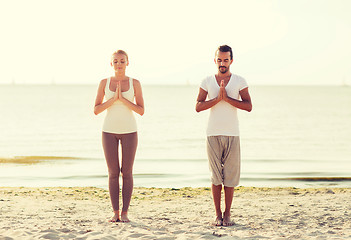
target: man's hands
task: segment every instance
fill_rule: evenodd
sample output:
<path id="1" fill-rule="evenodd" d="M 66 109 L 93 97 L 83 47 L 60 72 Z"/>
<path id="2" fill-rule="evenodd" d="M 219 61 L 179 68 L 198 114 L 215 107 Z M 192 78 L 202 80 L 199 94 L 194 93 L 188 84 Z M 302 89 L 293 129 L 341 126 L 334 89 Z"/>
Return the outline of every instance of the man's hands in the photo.
<path id="1" fill-rule="evenodd" d="M 217 97 L 207 101 L 206 100 L 208 92 L 201 88 L 200 87 L 199 94 L 197 100 L 196 107 L 196 111 L 199 112 L 206 110 L 211 108 L 223 100 L 225 101 L 234 107 L 250 112 L 252 109 L 252 105 L 250 96 L 247 88 L 242 89 L 239 93 L 241 98 L 241 100 L 233 99 L 235 98 L 230 98 L 227 94 L 226 89 L 225 91 L 224 81 L 222 80 L 220 84 L 220 89 Z"/>
<path id="2" fill-rule="evenodd" d="M 222 80 L 220 84 L 220 89 L 219 94 L 217 98 L 218 102 L 222 100 L 226 101 L 228 98 L 227 92 L 226 92 L 224 84 L 224 80 Z"/>
<path id="3" fill-rule="evenodd" d="M 229 98 L 225 89 L 224 83 L 223 79 L 220 84 L 220 90 L 217 97 L 209 100 L 207 102 L 206 100 L 208 92 L 201 88 L 200 87 L 199 94 L 197 100 L 196 107 L 196 111 L 199 112 L 206 110 L 211 108 L 217 104 L 222 100 L 229 101 L 230 98 Z"/>

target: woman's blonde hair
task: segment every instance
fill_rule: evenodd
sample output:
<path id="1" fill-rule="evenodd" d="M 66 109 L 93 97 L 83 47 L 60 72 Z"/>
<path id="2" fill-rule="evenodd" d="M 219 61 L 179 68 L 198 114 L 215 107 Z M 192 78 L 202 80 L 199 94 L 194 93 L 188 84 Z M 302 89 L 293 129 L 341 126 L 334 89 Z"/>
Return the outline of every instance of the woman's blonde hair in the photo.
<path id="1" fill-rule="evenodd" d="M 128 55 L 125 51 L 121 50 L 119 50 L 115 51 L 112 55 L 112 56 L 116 54 L 121 54 L 126 56 L 128 62 L 129 60 L 128 59 Z"/>

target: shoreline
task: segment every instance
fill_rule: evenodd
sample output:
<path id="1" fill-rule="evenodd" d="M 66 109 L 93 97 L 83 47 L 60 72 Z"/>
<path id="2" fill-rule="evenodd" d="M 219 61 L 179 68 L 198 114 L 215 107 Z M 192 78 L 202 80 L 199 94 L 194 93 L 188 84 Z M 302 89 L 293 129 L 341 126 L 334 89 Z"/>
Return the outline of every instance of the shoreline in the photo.
<path id="1" fill-rule="evenodd" d="M 112 212 L 108 190 L 94 187 L 0 187 L 0 204 L 1 216 L 0 239 L 103 239 L 130 239 L 134 238 L 149 239 L 223 239 L 240 239 L 244 238 L 257 239 L 267 238 L 272 239 L 311 239 L 322 238 L 351 239 L 351 188 L 308 188 L 280 187 L 269 188 L 263 187 L 239 187 L 235 188 L 232 210 L 232 215 L 235 225 L 231 227 L 219 227 L 211 226 L 214 216 L 214 210 L 210 188 L 134 188 L 132 199 L 129 211 L 130 223 L 109 223 L 108 219 L 112 216 Z"/>

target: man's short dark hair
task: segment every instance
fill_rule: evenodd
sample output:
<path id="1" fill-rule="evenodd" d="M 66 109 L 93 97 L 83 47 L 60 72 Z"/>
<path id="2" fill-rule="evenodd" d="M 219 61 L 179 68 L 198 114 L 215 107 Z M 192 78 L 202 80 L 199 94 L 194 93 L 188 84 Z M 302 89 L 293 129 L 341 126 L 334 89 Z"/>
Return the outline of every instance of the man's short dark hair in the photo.
<path id="1" fill-rule="evenodd" d="M 223 52 L 230 52 L 231 61 L 233 58 L 232 48 L 230 46 L 226 45 L 223 45 L 219 47 L 218 48 L 216 51 L 216 56 L 218 52 L 218 51 Z"/>

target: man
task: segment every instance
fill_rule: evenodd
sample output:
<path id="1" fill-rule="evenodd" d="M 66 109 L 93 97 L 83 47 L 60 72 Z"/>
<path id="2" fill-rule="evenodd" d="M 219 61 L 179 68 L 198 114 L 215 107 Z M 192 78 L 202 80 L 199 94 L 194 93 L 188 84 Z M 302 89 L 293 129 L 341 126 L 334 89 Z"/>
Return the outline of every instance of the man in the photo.
<path id="1" fill-rule="evenodd" d="M 231 220 L 231 216 L 230 212 L 234 191 L 234 187 L 239 184 L 240 172 L 240 149 L 239 130 L 237 113 L 237 109 L 245 110 L 249 112 L 252 110 L 252 106 L 247 83 L 242 77 L 231 73 L 230 67 L 233 62 L 233 56 L 231 47 L 224 45 L 217 49 L 214 60 L 218 68 L 218 73 L 204 79 L 201 84 L 197 100 L 196 111 L 198 112 L 210 109 L 210 113 L 207 130 L 207 148 L 210 170 L 211 170 L 212 192 L 216 213 L 215 226 L 231 226 L 234 224 Z M 222 185 L 224 185 L 225 209 L 222 215 L 221 206 L 221 197 Z"/>

